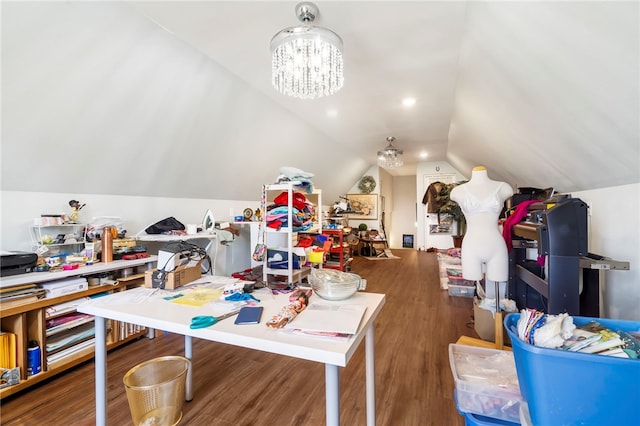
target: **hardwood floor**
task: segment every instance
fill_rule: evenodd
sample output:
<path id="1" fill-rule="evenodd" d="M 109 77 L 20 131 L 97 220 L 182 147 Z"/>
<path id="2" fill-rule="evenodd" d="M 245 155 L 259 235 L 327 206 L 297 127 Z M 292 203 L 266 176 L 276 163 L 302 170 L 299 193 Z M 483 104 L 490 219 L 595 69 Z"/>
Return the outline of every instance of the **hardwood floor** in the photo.
<path id="1" fill-rule="evenodd" d="M 448 362 L 448 345 L 463 335 L 477 337 L 471 325 L 472 299 L 448 296 L 447 292 L 439 289 L 438 267 L 435 254 L 406 249 L 393 251 L 400 259 L 371 261 L 361 257 L 354 258 L 353 271 L 368 280 L 367 292 L 386 293 L 386 303 L 376 323 L 375 351 L 376 355 L 376 412 L 378 425 L 464 425 L 464 419 L 456 410 L 453 398 L 454 383 Z M 323 425 L 325 421 L 324 380 L 324 366 L 320 364 L 194 339 L 194 401 L 184 404 L 182 425 Z M 1 407 L 1 425 L 95 425 L 94 400 L 94 363 L 88 362 L 27 391 L 2 400 Z M 157 356 L 183 354 L 183 336 L 164 334 L 153 340 L 142 338 L 108 354 L 108 412 L 110 425 L 129 425 L 131 421 L 122 379 L 127 370 L 139 363 Z M 340 370 L 341 398 L 341 424 L 349 426 L 366 424 L 364 346 L 362 344 L 347 367 Z"/>

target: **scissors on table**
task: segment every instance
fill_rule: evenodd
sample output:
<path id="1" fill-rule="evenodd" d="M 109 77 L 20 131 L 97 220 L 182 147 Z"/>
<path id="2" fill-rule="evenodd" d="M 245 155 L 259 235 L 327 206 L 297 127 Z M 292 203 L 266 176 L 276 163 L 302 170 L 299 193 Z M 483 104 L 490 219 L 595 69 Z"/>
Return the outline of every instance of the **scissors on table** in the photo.
<path id="1" fill-rule="evenodd" d="M 205 328 L 215 324 L 222 320 L 238 314 L 239 310 L 236 310 L 216 317 L 212 316 L 197 316 L 193 317 L 191 323 L 190 328 L 193 329 Z"/>

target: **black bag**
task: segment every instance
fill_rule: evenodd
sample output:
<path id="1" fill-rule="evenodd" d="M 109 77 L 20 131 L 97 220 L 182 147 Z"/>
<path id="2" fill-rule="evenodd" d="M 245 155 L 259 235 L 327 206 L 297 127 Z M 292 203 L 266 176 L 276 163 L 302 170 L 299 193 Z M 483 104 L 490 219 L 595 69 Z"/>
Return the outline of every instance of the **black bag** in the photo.
<path id="1" fill-rule="evenodd" d="M 161 234 L 167 232 L 178 230 L 185 230 L 185 226 L 183 224 L 173 217 L 169 217 L 152 225 L 145 229 L 146 234 Z"/>

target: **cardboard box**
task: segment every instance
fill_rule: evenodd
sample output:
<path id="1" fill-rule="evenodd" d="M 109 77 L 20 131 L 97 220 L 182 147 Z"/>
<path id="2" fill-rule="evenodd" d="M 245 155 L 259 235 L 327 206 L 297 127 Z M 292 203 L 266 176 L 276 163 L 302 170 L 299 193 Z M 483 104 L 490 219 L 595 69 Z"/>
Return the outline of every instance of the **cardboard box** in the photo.
<path id="1" fill-rule="evenodd" d="M 164 289 L 173 290 L 186 285 L 198 279 L 202 276 L 201 269 L 201 262 L 199 262 L 194 266 L 187 266 L 185 265 L 177 267 L 174 271 L 166 273 L 166 277 Z M 145 282 L 144 286 L 148 288 L 154 288 L 153 283 L 154 277 L 157 277 L 157 269 L 145 271 Z"/>
<path id="2" fill-rule="evenodd" d="M 476 297 L 474 297 L 473 311 L 474 321 L 474 328 L 479 337 L 483 340 L 491 342 L 495 342 L 495 321 L 493 312 L 479 306 L 480 300 Z M 503 326 L 504 344 L 511 346 L 510 340 Z M 503 312 L 503 316 L 507 316 L 508 312 Z"/>

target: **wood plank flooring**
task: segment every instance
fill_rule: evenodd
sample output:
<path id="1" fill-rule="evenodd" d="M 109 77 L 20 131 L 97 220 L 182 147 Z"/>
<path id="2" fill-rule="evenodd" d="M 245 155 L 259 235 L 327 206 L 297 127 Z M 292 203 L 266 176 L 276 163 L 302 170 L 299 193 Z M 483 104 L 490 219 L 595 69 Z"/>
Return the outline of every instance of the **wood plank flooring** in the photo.
<path id="1" fill-rule="evenodd" d="M 448 345 L 463 335 L 477 337 L 471 324 L 472 299 L 448 296 L 447 291 L 440 290 L 436 254 L 406 249 L 392 251 L 401 258 L 374 261 L 359 257 L 354 258 L 352 270 L 368 280 L 367 292 L 386 293 L 386 303 L 376 323 L 375 345 L 376 361 L 376 403 L 377 425 L 464 425 L 464 419 L 456 410 L 453 398 L 454 383 L 448 361 Z M 182 425 L 253 425 L 257 426 L 286 425 L 321 425 L 325 424 L 324 365 L 200 340 L 194 339 L 194 401 L 184 404 Z M 94 363 L 90 361 L 35 387 L 3 400 L 0 407 L 2 425 L 95 425 L 94 398 Z M 108 353 L 108 416 L 110 425 L 131 425 L 128 403 L 122 382 L 123 375 L 134 365 L 157 356 L 183 354 L 183 337 L 171 334 L 164 334 L 153 340 L 142 338 Z M 364 345 L 361 345 L 348 366 L 340 370 L 341 398 L 341 424 L 349 426 L 366 425 Z"/>

